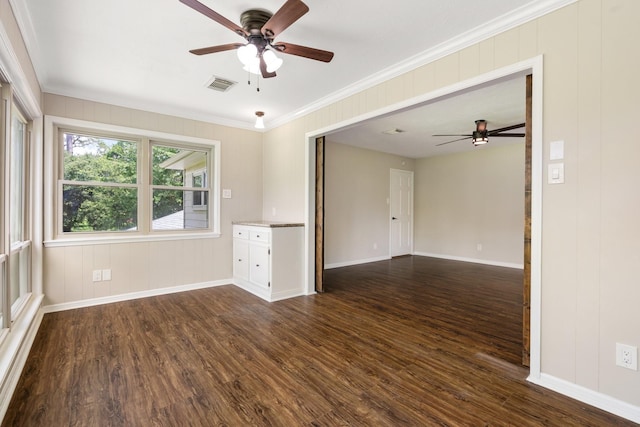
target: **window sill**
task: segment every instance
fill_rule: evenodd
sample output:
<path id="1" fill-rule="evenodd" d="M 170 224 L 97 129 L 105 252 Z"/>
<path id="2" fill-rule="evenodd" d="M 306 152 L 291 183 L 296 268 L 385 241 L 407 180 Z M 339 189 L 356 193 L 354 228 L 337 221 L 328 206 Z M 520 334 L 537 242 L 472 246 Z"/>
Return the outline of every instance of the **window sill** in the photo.
<path id="1" fill-rule="evenodd" d="M 65 237 L 53 240 L 44 241 L 45 248 L 54 247 L 81 246 L 107 244 L 133 243 L 184 240 L 188 240 L 214 238 L 219 238 L 222 234 L 215 232 L 203 232 L 199 233 L 192 233 L 158 234 L 130 236 L 95 236 L 73 237 Z"/>

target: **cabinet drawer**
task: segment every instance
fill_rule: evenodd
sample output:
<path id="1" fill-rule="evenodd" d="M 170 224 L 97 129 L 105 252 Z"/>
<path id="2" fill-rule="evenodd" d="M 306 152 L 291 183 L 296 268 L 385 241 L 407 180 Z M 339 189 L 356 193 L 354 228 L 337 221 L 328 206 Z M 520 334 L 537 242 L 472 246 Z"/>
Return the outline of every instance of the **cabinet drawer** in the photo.
<path id="1" fill-rule="evenodd" d="M 267 243 L 271 242 L 270 241 L 270 236 L 271 234 L 269 230 L 250 230 L 249 234 L 250 236 L 250 240 L 253 241 Z"/>
<path id="2" fill-rule="evenodd" d="M 243 227 L 234 226 L 233 229 L 233 236 L 234 238 L 245 239 L 249 240 L 249 234 L 250 234 L 248 229 Z"/>

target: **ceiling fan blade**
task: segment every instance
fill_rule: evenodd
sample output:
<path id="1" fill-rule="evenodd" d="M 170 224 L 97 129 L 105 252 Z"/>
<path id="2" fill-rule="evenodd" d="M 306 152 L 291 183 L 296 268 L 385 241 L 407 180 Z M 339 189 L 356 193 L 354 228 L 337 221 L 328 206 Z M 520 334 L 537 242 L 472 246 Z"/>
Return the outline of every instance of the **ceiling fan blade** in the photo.
<path id="1" fill-rule="evenodd" d="M 496 134 L 506 131 L 525 127 L 525 123 L 520 123 L 522 124 L 517 124 L 497 129 L 489 130 L 487 131 L 487 135 L 490 136 L 496 136 Z"/>
<path id="2" fill-rule="evenodd" d="M 189 52 L 196 55 L 201 55 L 219 52 L 231 50 L 236 49 L 244 45 L 241 43 L 231 43 L 229 44 L 213 46 L 202 48 L 190 50 Z"/>
<path id="3" fill-rule="evenodd" d="M 212 10 L 203 4 L 196 0 L 179 0 L 179 1 L 197 11 L 208 17 L 218 23 L 233 31 L 237 34 L 244 37 L 248 35 L 243 28 L 234 23 L 223 16 Z"/>
<path id="4" fill-rule="evenodd" d="M 487 135 L 493 138 L 494 137 L 524 137 L 525 135 L 525 133 L 498 133 L 500 134 L 495 134 Z"/>
<path id="5" fill-rule="evenodd" d="M 263 78 L 271 78 L 276 76 L 276 72 L 268 72 L 266 63 L 263 57 L 261 55 L 259 63 L 260 65 L 260 70 Z"/>
<path id="6" fill-rule="evenodd" d="M 436 145 L 436 146 L 440 146 L 455 142 L 464 140 L 469 139 L 472 137 L 470 136 L 466 136 L 468 137 L 458 139 L 445 142 L 437 144 Z"/>
<path id="7" fill-rule="evenodd" d="M 308 6 L 300 0 L 287 0 L 285 4 L 276 12 L 271 17 L 263 26 L 261 30 L 262 34 L 269 39 L 273 39 L 292 24 L 309 11 Z"/>
<path id="8" fill-rule="evenodd" d="M 324 62 L 330 62 L 334 56 L 333 52 L 292 44 L 292 43 L 279 42 L 275 45 L 272 46 L 280 52 L 284 53 L 303 57 Z"/>

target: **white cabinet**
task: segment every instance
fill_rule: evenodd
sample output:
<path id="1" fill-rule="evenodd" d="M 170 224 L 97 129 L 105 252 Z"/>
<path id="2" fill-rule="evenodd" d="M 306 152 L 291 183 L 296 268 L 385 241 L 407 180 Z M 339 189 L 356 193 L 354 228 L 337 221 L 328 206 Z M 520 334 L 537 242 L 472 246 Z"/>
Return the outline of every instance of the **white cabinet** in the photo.
<path id="1" fill-rule="evenodd" d="M 268 301 L 275 301 L 304 294 L 303 277 L 303 233 L 304 227 L 300 224 L 250 223 L 233 224 L 233 268 L 234 284 Z"/>
<path id="2" fill-rule="evenodd" d="M 234 239 L 233 252 L 234 261 L 233 268 L 234 276 L 245 280 L 249 280 L 249 246 L 248 241 L 238 241 Z"/>

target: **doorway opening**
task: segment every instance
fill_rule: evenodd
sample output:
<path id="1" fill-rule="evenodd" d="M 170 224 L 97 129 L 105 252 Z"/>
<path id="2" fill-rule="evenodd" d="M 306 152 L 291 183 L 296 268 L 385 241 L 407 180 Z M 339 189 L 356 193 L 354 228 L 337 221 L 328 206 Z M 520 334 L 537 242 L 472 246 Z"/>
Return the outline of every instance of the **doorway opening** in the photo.
<path id="1" fill-rule="evenodd" d="M 524 238 L 526 255 L 530 261 L 524 263 L 528 279 L 524 285 L 529 287 L 522 320 L 526 319 L 527 330 L 523 330 L 523 364 L 530 364 L 530 378 L 537 379 L 540 375 L 540 284 L 541 212 L 542 157 L 542 57 L 537 57 L 532 59 L 471 79 L 353 119 L 330 127 L 307 133 L 307 206 L 306 265 L 307 293 L 314 293 L 316 286 L 316 205 L 315 193 L 316 177 L 316 138 L 336 132 L 361 122 L 420 105 L 447 95 L 453 94 L 515 75 L 530 75 L 530 89 L 527 96 L 530 105 L 527 123 L 527 133 L 530 141 L 527 156 L 527 170 L 530 177 L 527 181 L 526 199 L 529 206 Z"/>

